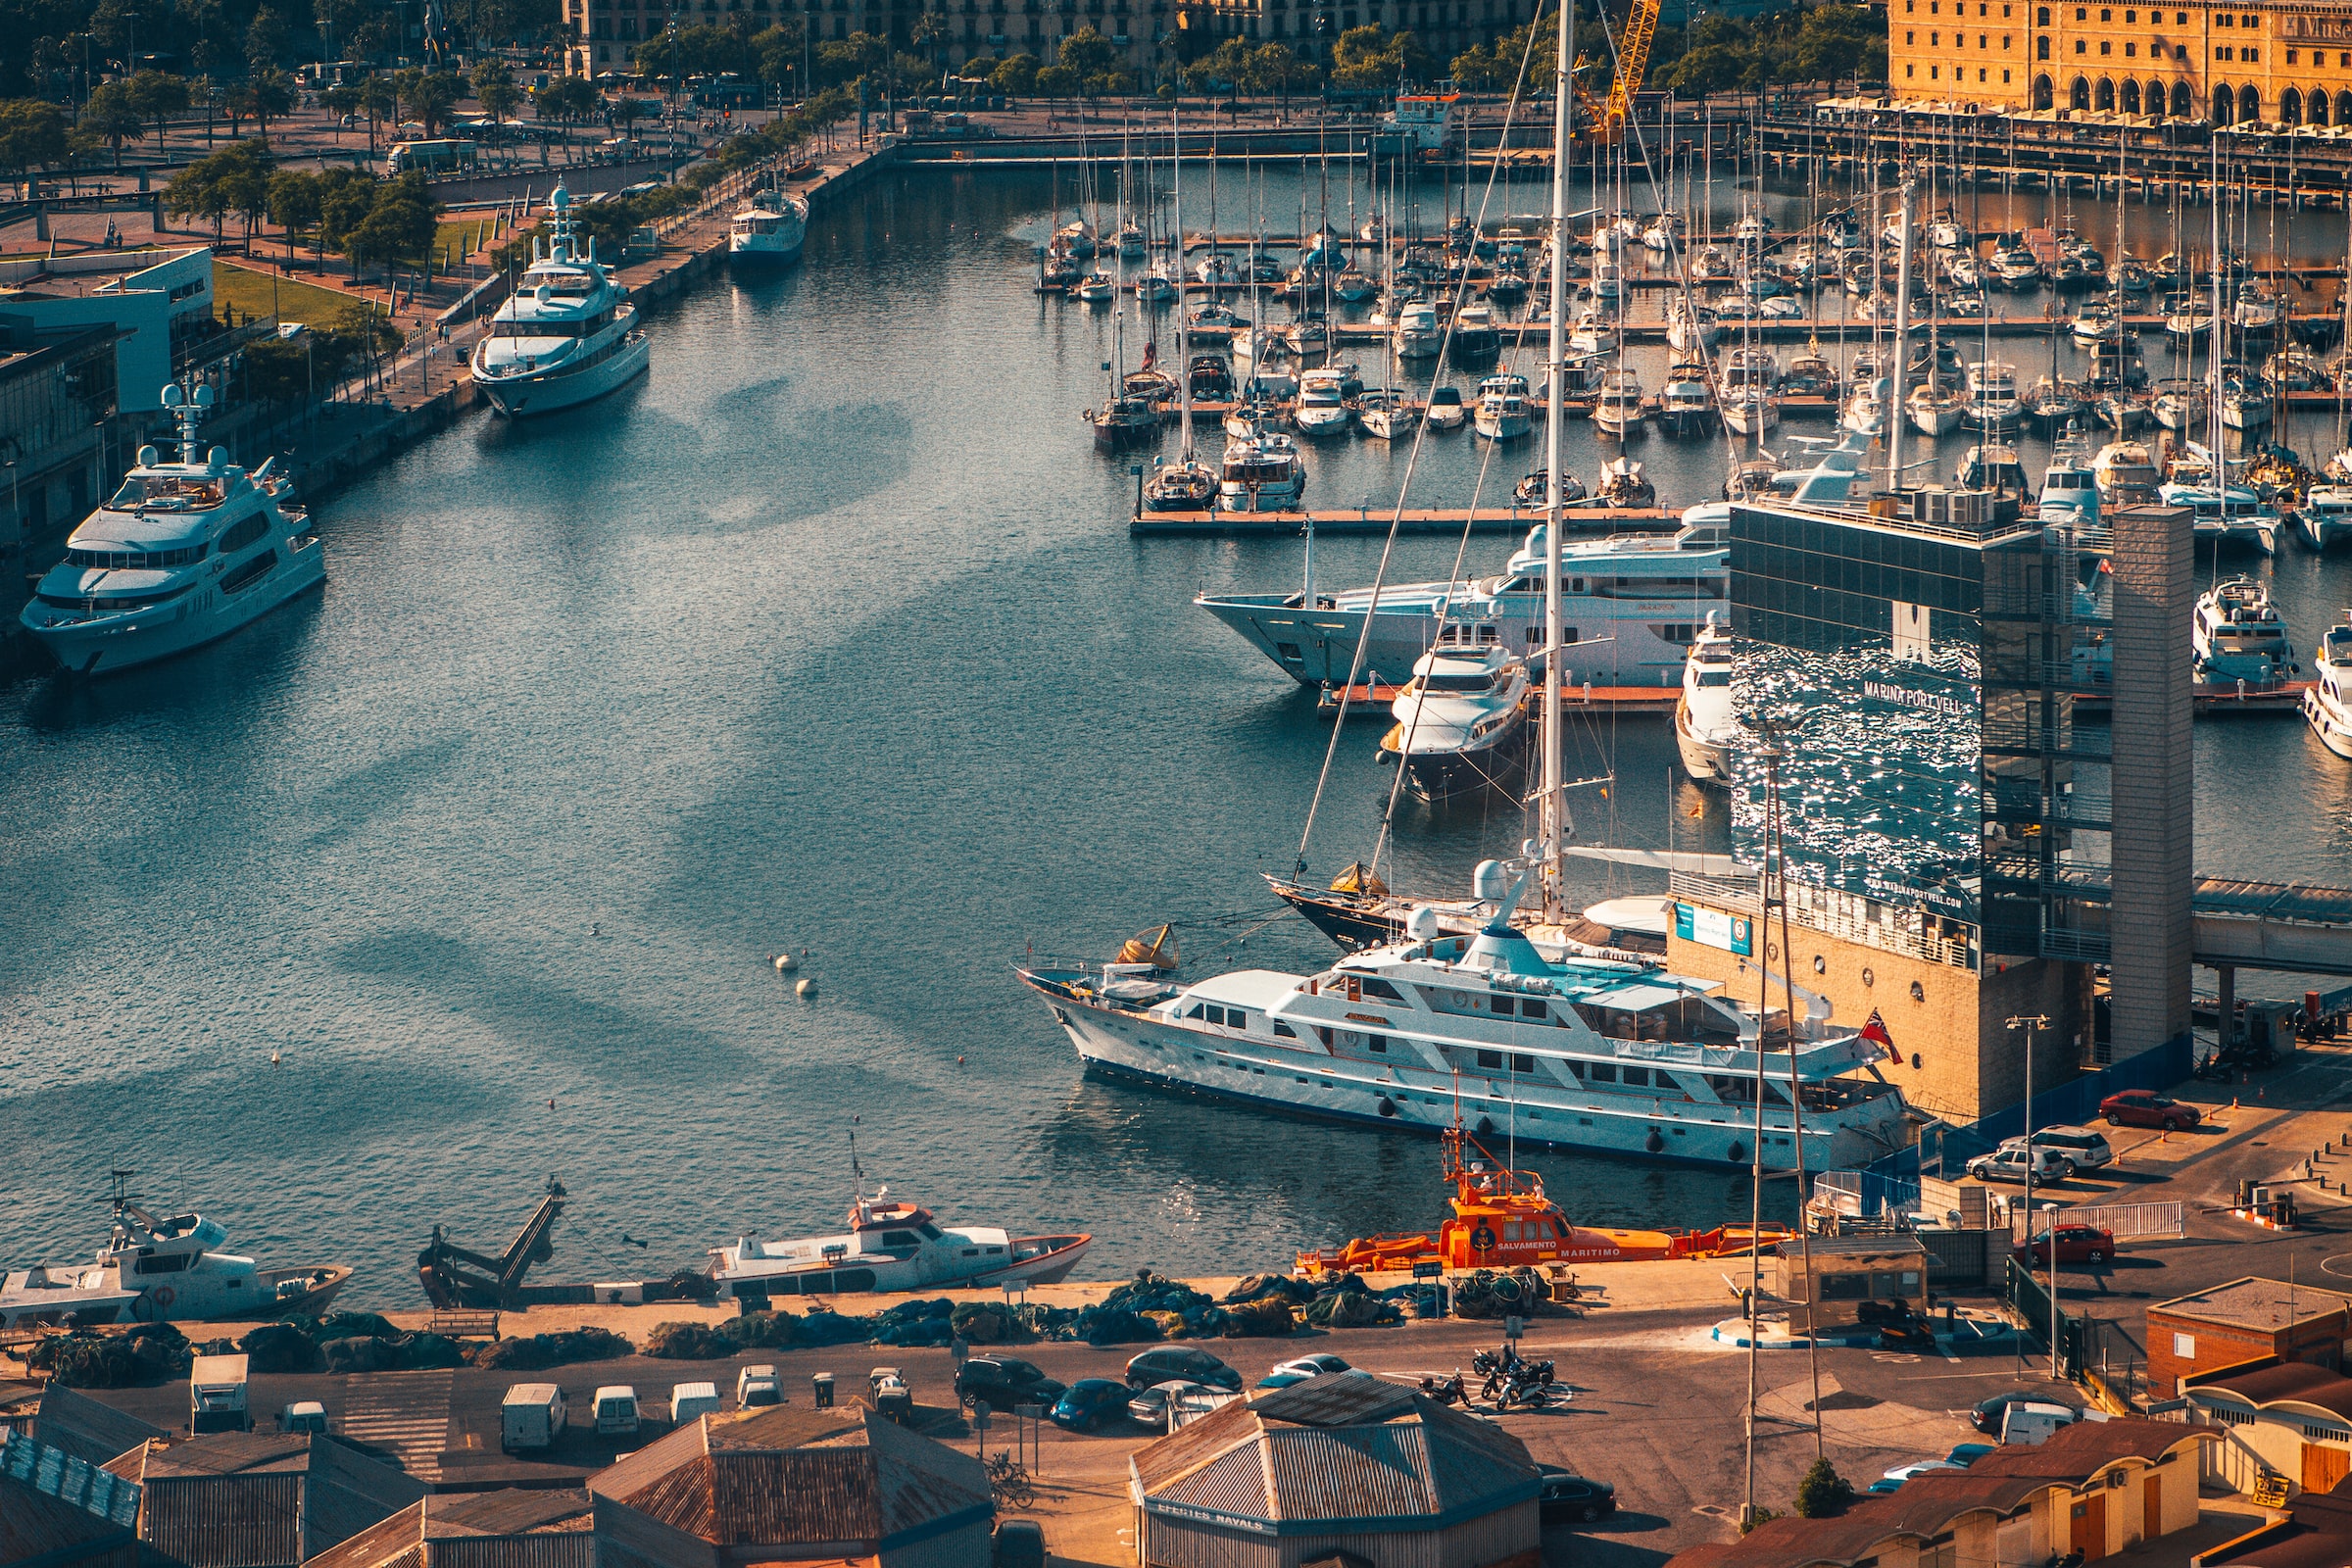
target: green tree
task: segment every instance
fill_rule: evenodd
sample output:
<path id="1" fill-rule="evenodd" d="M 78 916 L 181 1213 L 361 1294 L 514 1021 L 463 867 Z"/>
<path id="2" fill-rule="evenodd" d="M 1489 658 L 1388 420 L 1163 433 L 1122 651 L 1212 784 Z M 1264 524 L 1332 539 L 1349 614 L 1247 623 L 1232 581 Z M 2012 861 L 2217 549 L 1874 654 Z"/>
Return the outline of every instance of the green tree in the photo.
<path id="1" fill-rule="evenodd" d="M 1816 1460 L 1801 1480 L 1795 1503 L 1795 1514 L 1807 1519 L 1826 1517 L 1838 1513 L 1854 1498 L 1855 1491 L 1851 1484 L 1839 1476 L 1829 1460 L 1825 1457 Z"/>
<path id="2" fill-rule="evenodd" d="M 1686 52 L 1657 83 L 1682 98 L 1700 99 L 1711 94 L 1760 82 L 1764 78 L 1765 63 L 1752 48 L 1729 43 L 1708 43 Z"/>
<path id="3" fill-rule="evenodd" d="M 113 150 L 115 172 L 121 173 L 121 149 L 124 140 L 142 140 L 146 123 L 144 114 L 124 81 L 106 82 L 91 91 L 76 122 L 76 130 Z"/>
<path id="4" fill-rule="evenodd" d="M 435 135 L 437 128 L 449 119 L 456 104 L 466 95 L 466 81 L 457 72 L 445 70 L 429 72 L 412 68 L 395 73 L 392 85 L 401 108 L 421 122 L 427 139 Z"/>
<path id="5" fill-rule="evenodd" d="M 24 194 L 29 200 L 32 169 L 64 160 L 69 148 L 65 115 L 56 105 L 33 99 L 0 100 L 0 170 L 14 171 L 24 187 Z"/>
<path id="6" fill-rule="evenodd" d="M 347 168 L 332 168 L 319 172 L 319 216 L 316 241 L 322 254 L 326 249 L 343 250 L 348 235 L 367 220 L 373 207 L 378 181 L 363 172 Z"/>
<path id="7" fill-rule="evenodd" d="M 584 121 L 597 112 L 602 102 L 601 95 L 592 83 L 583 77 L 567 76 L 552 82 L 534 95 L 541 117 L 556 119 L 560 122 L 573 122 Z"/>
<path id="8" fill-rule="evenodd" d="M 495 124 L 502 124 L 513 117 L 522 101 L 522 93 L 516 85 L 510 81 L 495 81 L 478 88 L 477 96 L 483 110 L 492 120 Z"/>
<path id="9" fill-rule="evenodd" d="M 1009 56 L 990 74 L 989 82 L 992 87 L 1009 97 L 1025 96 L 1036 90 L 1040 69 L 1038 60 L 1026 51 Z"/>
<path id="10" fill-rule="evenodd" d="M 186 79 L 173 74 L 152 70 L 143 70 L 134 74 L 124 86 L 131 103 L 142 117 L 153 122 L 159 136 L 159 156 L 163 154 L 168 116 L 186 110 L 189 105 L 189 89 Z"/>
<path id="11" fill-rule="evenodd" d="M 1408 30 L 1387 34 L 1375 24 L 1346 29 L 1335 43 L 1331 79 L 1336 86 L 1362 91 L 1394 89 L 1408 79 L 1425 79 L 1431 63 L 1426 51 L 1421 49 Z"/>
<path id="12" fill-rule="evenodd" d="M 1076 73 L 1081 79 L 1116 70 L 1120 64 L 1117 49 L 1090 24 L 1062 39 L 1057 56 L 1057 64 Z"/>
<path id="13" fill-rule="evenodd" d="M 935 66 L 944 60 L 944 46 L 951 33 L 946 17 L 935 11 L 924 11 L 910 29 L 910 41 L 916 54 L 928 65 Z"/>
<path id="14" fill-rule="evenodd" d="M 275 68 L 282 56 L 286 42 L 286 30 L 283 21 L 275 10 L 265 5 L 256 10 L 245 35 L 245 55 L 250 71 L 257 74 Z"/>
<path id="15" fill-rule="evenodd" d="M 761 81 L 780 89 L 797 80 L 804 58 L 805 24 L 797 15 L 756 33 L 749 41 L 758 58 L 757 74 Z"/>
<path id="16" fill-rule="evenodd" d="M 269 218 L 285 231 L 288 257 L 292 258 L 294 241 L 298 232 L 315 228 L 321 220 L 324 189 L 321 177 L 311 172 L 295 170 L 278 170 L 270 175 L 267 188 L 267 206 Z"/>
<path id="17" fill-rule="evenodd" d="M 1049 103 L 1075 97 L 1082 87 L 1082 80 L 1076 71 L 1069 67 L 1056 64 L 1036 70 L 1033 80 L 1033 90 L 1048 99 Z"/>
<path id="18" fill-rule="evenodd" d="M 886 40 L 858 30 L 846 39 L 822 41 L 816 47 L 814 69 L 819 79 L 829 86 L 845 84 L 862 75 L 877 74 L 887 66 L 890 51 Z"/>
<path id="19" fill-rule="evenodd" d="M 1294 86 L 1301 88 L 1310 87 L 1318 74 L 1317 67 L 1299 57 L 1286 44 L 1279 42 L 1266 42 L 1249 56 L 1247 84 L 1256 91 L 1275 91 L 1287 105 L 1288 94 Z"/>
<path id="20" fill-rule="evenodd" d="M 442 206 L 431 198 L 422 171 L 414 171 L 377 186 L 367 217 L 344 237 L 344 250 L 353 262 L 355 276 L 367 265 L 383 265 L 388 281 L 391 266 L 402 261 L 423 261 L 432 246 Z"/>
<path id="21" fill-rule="evenodd" d="M 294 106 L 295 92 L 292 78 L 281 70 L 270 68 L 254 74 L 226 89 L 221 96 L 222 107 L 232 116 L 232 134 L 237 120 L 248 115 L 256 120 L 259 131 L 266 136 L 270 120 L 289 114 Z"/>

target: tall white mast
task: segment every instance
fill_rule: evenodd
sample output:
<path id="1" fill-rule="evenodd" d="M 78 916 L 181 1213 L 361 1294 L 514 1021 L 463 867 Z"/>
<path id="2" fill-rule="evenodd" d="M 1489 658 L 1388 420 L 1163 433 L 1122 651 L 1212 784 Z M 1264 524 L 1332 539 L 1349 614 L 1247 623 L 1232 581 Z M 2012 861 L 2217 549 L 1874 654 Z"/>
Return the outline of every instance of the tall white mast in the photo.
<path id="1" fill-rule="evenodd" d="M 1172 142 L 1171 147 L 1173 220 L 1171 270 L 1175 291 L 1174 307 L 1178 315 L 1176 369 L 1179 384 L 1181 436 L 1179 461 L 1189 467 L 1194 458 L 1194 438 L 1190 397 L 1189 314 L 1186 307 L 1186 252 L 1182 224 L 1180 110 L 1171 108 Z"/>
<path id="2" fill-rule="evenodd" d="M 1572 68 L 1575 0 L 1562 0 L 1554 88 L 1554 158 L 1546 388 L 1545 661 L 1540 839 L 1544 864 L 1539 880 L 1544 912 L 1551 914 L 1557 902 L 1567 827 L 1563 802 L 1562 672 L 1563 633 L 1561 595 L 1563 506 L 1564 323 L 1567 301 L 1565 272 L 1567 191 L 1573 111 Z"/>

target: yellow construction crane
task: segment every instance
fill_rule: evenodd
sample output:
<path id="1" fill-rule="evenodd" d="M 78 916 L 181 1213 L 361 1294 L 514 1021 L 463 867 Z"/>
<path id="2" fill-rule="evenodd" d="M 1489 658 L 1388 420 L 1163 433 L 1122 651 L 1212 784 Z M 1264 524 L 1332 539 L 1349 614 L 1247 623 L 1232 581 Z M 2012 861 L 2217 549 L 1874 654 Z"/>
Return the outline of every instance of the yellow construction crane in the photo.
<path id="1" fill-rule="evenodd" d="M 1605 102 L 1595 100 L 1581 84 L 1574 87 L 1577 99 L 1590 118 L 1595 137 L 1613 143 L 1622 135 L 1635 96 L 1641 89 L 1659 16 L 1659 0 L 1634 0 L 1625 23 L 1618 53 L 1618 67 Z M 1580 75 L 1587 64 L 1581 57 L 1576 65 Z"/>

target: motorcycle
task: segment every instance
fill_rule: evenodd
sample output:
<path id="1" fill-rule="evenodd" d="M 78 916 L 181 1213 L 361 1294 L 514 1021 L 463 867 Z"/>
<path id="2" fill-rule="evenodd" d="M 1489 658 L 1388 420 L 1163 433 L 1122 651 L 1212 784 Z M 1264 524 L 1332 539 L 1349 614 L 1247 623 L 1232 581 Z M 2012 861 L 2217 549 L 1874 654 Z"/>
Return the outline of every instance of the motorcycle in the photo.
<path id="1" fill-rule="evenodd" d="M 1449 1378 L 1442 1380 L 1426 1375 L 1420 1379 L 1420 1389 L 1423 1394 L 1442 1405 L 1459 1403 L 1467 1407 L 1470 1401 L 1461 1372 L 1457 1371 Z"/>

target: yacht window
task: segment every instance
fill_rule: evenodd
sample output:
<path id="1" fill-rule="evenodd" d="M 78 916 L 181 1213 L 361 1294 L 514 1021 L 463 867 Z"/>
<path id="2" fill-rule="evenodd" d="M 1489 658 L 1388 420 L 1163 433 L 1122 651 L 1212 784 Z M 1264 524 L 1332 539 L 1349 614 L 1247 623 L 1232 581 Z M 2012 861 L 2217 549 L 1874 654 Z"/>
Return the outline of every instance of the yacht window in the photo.
<path id="1" fill-rule="evenodd" d="M 106 551 L 69 548 L 64 559 L 66 564 L 84 567 L 108 569 L 171 569 L 203 560 L 206 547 L 201 545 L 166 551 Z"/>
<path id="2" fill-rule="evenodd" d="M 1377 1033 L 1372 1033 L 1367 1035 L 1367 1049 L 1374 1054 L 1387 1054 L 1389 1041 L 1387 1036 Z"/>
<path id="3" fill-rule="evenodd" d="M 883 1238 L 884 1247 L 914 1247 L 918 1245 L 918 1240 L 915 1234 L 909 1231 L 885 1231 Z"/>
<path id="4" fill-rule="evenodd" d="M 1277 1037 L 1294 1039 L 1298 1038 L 1296 1032 L 1288 1023 L 1277 1020 L 1272 1023 L 1272 1031 Z"/>
<path id="5" fill-rule="evenodd" d="M 1223 1025 L 1226 1020 L 1226 1011 L 1222 1005 L 1214 1004 L 1206 1004 L 1204 1008 L 1204 1016 L 1206 1021 L 1212 1024 Z"/>
<path id="6" fill-rule="evenodd" d="M 225 1284 L 230 1288 L 239 1288 L 246 1282 L 242 1276 L 232 1276 L 226 1279 Z"/>
<path id="7" fill-rule="evenodd" d="M 938 1241 L 942 1239 L 942 1234 L 935 1225 L 926 1222 L 919 1227 L 921 1233 L 927 1240 Z"/>
<path id="8" fill-rule="evenodd" d="M 1536 1070 L 1535 1059 L 1531 1054 L 1514 1054 L 1511 1059 L 1513 1072 L 1532 1073 Z"/>
<path id="9" fill-rule="evenodd" d="M 1494 995 L 1490 997 L 1490 1004 L 1494 1012 L 1503 1015 L 1511 1015 L 1515 1010 L 1514 999 L 1506 995 Z"/>
<path id="10" fill-rule="evenodd" d="M 268 528 L 268 517 L 261 514 L 257 514 L 230 527 L 219 541 L 221 554 L 231 554 L 252 544 L 261 538 Z"/>
<path id="11" fill-rule="evenodd" d="M 1476 1063 L 1480 1068 L 1498 1069 L 1502 1067 L 1502 1054 L 1499 1051 L 1480 1050 L 1476 1054 Z"/>
<path id="12" fill-rule="evenodd" d="M 139 1259 L 135 1272 L 141 1275 L 150 1275 L 182 1272 L 188 1268 L 192 1260 L 189 1254 L 145 1255 Z"/>
<path id="13" fill-rule="evenodd" d="M 1699 674 L 1698 685 L 1702 688 L 1718 688 L 1729 687 L 1731 683 L 1731 673 L 1727 670 L 1704 670 Z"/>
<path id="14" fill-rule="evenodd" d="M 1316 1026 L 1316 1031 L 1322 1045 L 1328 1050 L 1333 1044 L 1333 1032 L 1329 1026 Z"/>
<path id="15" fill-rule="evenodd" d="M 1649 1069 L 1631 1066 L 1623 1068 L 1623 1081 L 1627 1086 L 1642 1087 L 1649 1086 Z"/>
<path id="16" fill-rule="evenodd" d="M 1249 1015 L 1246 1009 L 1234 1008 L 1228 1010 L 1226 1022 L 1228 1027 L 1240 1030 L 1247 1030 Z"/>
<path id="17" fill-rule="evenodd" d="M 1582 1060 L 1570 1059 L 1565 1063 L 1574 1077 L 1581 1081 L 1586 1077 L 1586 1065 Z"/>
<path id="18" fill-rule="evenodd" d="M 1548 1018 L 1547 1004 L 1541 1000 L 1523 999 L 1520 1004 L 1520 1010 L 1523 1016 L 1541 1020 Z"/>
<path id="19" fill-rule="evenodd" d="M 1202 1004 L 1197 1004 L 1181 1016 L 1188 1018 L 1202 1018 L 1204 1009 Z"/>
<path id="20" fill-rule="evenodd" d="M 1666 1093 L 1688 1095 L 1680 1081 L 1667 1071 L 1661 1069 L 1655 1071 L 1655 1086 Z"/>
<path id="21" fill-rule="evenodd" d="M 1367 977 L 1362 980 L 1362 994 L 1403 1004 L 1407 999 L 1392 984 L 1376 977 Z"/>
<path id="22" fill-rule="evenodd" d="M 1593 1083 L 1616 1083 L 1618 1075 L 1616 1066 L 1611 1063 L 1595 1063 L 1591 1067 L 1590 1078 Z"/>

